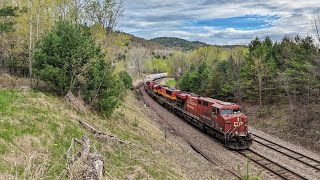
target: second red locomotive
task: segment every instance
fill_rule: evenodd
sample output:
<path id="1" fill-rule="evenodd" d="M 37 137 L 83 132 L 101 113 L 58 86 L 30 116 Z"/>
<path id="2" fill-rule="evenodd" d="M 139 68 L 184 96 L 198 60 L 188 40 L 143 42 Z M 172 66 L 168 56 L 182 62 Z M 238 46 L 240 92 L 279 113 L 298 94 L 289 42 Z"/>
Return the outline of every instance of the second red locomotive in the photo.
<path id="1" fill-rule="evenodd" d="M 248 130 L 248 118 L 242 113 L 239 105 L 233 103 L 225 102 L 219 100 L 206 97 L 202 97 L 193 93 L 185 92 L 160 85 L 151 80 L 145 83 L 145 89 L 150 96 L 154 98 L 163 105 L 176 114 L 182 117 L 188 121 L 206 131 L 222 142 L 228 147 L 232 149 L 248 149 L 252 143 L 252 138 L 251 134 Z"/>

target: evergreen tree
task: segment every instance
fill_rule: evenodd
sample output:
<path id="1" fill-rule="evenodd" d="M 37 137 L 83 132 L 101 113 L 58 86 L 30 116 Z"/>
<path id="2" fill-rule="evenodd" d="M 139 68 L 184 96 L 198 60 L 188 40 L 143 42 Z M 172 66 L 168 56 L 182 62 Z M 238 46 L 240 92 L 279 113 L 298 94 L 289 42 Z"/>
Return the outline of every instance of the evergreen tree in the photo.
<path id="1" fill-rule="evenodd" d="M 126 72 L 128 71 L 121 71 L 119 74 L 119 76 L 122 81 L 124 85 L 127 89 L 132 89 L 133 87 L 132 83 L 132 79 L 128 73 Z"/>
<path id="2" fill-rule="evenodd" d="M 18 15 L 18 7 L 8 6 L 6 7 L 2 7 L 4 8 L 0 9 L 0 33 L 12 31 L 14 30 L 14 27 L 13 27 L 15 23 L 12 19 L 11 17 L 14 17 Z"/>
<path id="3" fill-rule="evenodd" d="M 274 59 L 273 50 L 273 43 L 269 37 L 267 36 L 264 41 L 261 41 L 257 38 L 253 40 L 249 46 L 250 52 L 248 56 L 242 69 L 242 73 L 241 74 L 243 83 L 247 93 L 247 100 L 259 102 L 260 106 L 264 102 L 271 102 L 274 90 L 275 86 L 273 81 L 276 75 L 277 70 L 276 63 Z"/>
<path id="4" fill-rule="evenodd" d="M 48 83 L 52 90 L 62 95 L 69 91 L 83 96 L 84 100 L 91 106 L 101 111 L 106 115 L 110 115 L 112 111 L 119 103 L 124 94 L 124 85 L 120 78 L 114 76 L 110 61 L 104 59 L 105 55 L 101 51 L 95 44 L 88 28 L 70 23 L 65 21 L 61 21 L 56 24 L 52 31 L 46 33 L 38 43 L 35 49 L 33 69 L 35 75 L 44 81 Z"/>
<path id="5" fill-rule="evenodd" d="M 214 98 L 221 99 L 225 97 L 223 92 L 222 87 L 224 83 L 223 78 L 220 72 L 218 71 L 214 71 L 211 76 L 210 76 L 208 80 L 208 84 L 206 89 L 205 92 L 205 96 L 206 96 Z"/>
<path id="6" fill-rule="evenodd" d="M 283 78 L 288 81 L 287 86 L 285 86 L 286 94 L 290 99 L 290 103 L 305 102 L 309 102 L 311 94 L 310 95 L 312 89 L 317 87 L 316 85 L 320 80 L 319 78 L 313 70 L 316 68 L 316 63 L 319 56 L 318 50 L 315 46 L 311 37 L 301 38 L 298 36 L 293 40 L 289 41 L 285 39 L 283 41 L 283 45 L 286 49 L 290 48 L 290 53 L 291 51 L 292 56 L 288 56 L 285 60 L 284 65 L 285 69 L 280 73 Z M 287 49 L 282 56 L 286 57 Z"/>

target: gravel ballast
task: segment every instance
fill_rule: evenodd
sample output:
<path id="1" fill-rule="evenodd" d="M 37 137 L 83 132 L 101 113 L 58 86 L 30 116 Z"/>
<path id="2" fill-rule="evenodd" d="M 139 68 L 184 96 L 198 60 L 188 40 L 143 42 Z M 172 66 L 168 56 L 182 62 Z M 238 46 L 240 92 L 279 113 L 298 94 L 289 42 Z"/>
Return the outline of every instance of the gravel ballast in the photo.
<path id="1" fill-rule="evenodd" d="M 144 99 L 149 106 L 148 111 L 152 112 L 152 111 L 160 117 L 156 120 L 161 123 L 172 127 L 177 133 L 193 143 L 193 145 L 207 156 L 214 160 L 219 167 L 225 170 L 228 180 L 235 177 L 227 171 L 229 169 L 240 174 L 246 173 L 247 159 L 234 151 L 229 150 L 222 146 L 220 143 L 213 141 L 211 137 L 182 119 L 171 113 L 156 102 L 141 88 L 141 91 Z M 319 179 L 320 175 L 320 172 L 287 157 L 271 150 L 257 143 L 254 143 L 250 148 L 280 164 L 297 173 L 302 175 L 308 179 Z M 274 137 L 250 127 L 250 131 L 255 134 L 265 137 L 269 140 L 285 146 L 296 151 L 316 159 L 320 159 L 318 155 L 299 147 Z M 275 176 L 263 169 L 258 165 L 250 162 L 249 171 L 251 175 L 258 174 L 262 170 L 260 177 L 262 179 L 275 179 Z M 177 142 L 184 141 L 181 137 Z M 186 145 L 187 149 L 192 149 Z"/>

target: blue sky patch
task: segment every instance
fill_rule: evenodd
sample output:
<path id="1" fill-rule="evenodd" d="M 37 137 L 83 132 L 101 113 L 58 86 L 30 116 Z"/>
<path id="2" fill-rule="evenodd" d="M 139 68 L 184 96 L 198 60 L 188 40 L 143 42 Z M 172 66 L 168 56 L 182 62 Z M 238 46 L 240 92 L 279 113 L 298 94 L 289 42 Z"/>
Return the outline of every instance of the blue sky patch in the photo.
<path id="1" fill-rule="evenodd" d="M 186 24 L 198 26 L 204 26 L 213 27 L 218 30 L 226 29 L 227 28 L 233 28 L 239 30 L 255 30 L 268 28 L 272 26 L 271 22 L 279 19 L 279 17 L 275 16 L 267 16 L 249 15 L 245 15 L 247 16 L 242 16 L 227 18 L 219 18 L 202 20 L 198 20 L 186 22 Z"/>

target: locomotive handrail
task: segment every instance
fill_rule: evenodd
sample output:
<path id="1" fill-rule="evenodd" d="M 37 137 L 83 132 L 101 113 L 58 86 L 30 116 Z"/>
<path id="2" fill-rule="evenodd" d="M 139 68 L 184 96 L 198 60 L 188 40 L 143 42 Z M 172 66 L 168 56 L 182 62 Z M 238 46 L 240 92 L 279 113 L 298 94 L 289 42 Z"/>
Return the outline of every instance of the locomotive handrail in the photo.
<path id="1" fill-rule="evenodd" d="M 232 132 L 235 131 L 236 127 L 234 127 L 234 129 L 230 132 L 226 132 L 228 133 L 228 139 L 233 137 L 234 135 Z M 230 127 L 230 129 L 231 129 L 231 128 Z M 233 136 L 230 136 L 231 135 Z"/>

